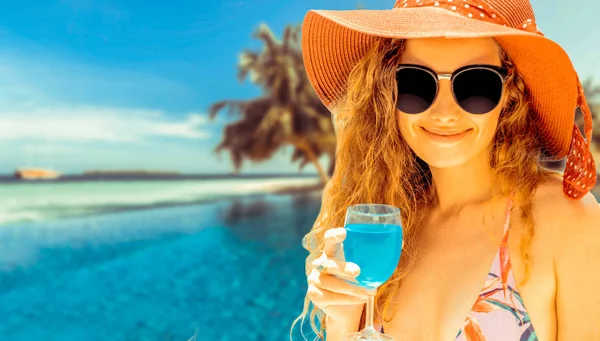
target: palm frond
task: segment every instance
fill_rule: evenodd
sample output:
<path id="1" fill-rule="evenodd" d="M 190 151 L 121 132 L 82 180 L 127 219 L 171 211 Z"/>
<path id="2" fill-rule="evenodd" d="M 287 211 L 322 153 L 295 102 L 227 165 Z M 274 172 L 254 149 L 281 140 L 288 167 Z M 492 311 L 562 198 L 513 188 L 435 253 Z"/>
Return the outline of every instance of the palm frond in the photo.
<path id="1" fill-rule="evenodd" d="M 281 40 L 277 39 L 266 24 L 261 24 L 252 36 L 263 42 L 264 46 L 260 52 L 245 50 L 240 54 L 238 66 L 238 79 L 242 81 L 248 78 L 263 90 L 263 96 L 249 100 L 229 100 L 216 102 L 209 109 L 209 115 L 213 117 L 226 108 L 239 117 L 238 121 L 229 124 L 224 128 L 222 140 L 214 151 L 219 152 L 226 150 L 230 152 L 235 169 L 239 170 L 244 160 L 259 162 L 271 157 L 279 148 L 290 144 L 296 147 L 291 162 L 299 162 L 301 168 L 323 155 L 333 155 L 335 150 L 335 135 L 329 112 L 317 97 L 309 82 L 304 68 L 300 45 L 301 26 L 286 26 Z M 298 148 L 295 141 L 302 141 L 302 148 Z M 323 172 L 319 165 L 318 169 Z"/>
<path id="2" fill-rule="evenodd" d="M 218 113 L 226 107 L 229 107 L 230 109 L 229 111 L 230 113 L 236 109 L 233 108 L 238 108 L 240 104 L 239 102 L 235 101 L 227 100 L 223 100 L 225 101 L 220 101 L 213 104 L 208 108 L 208 112 L 209 116 L 210 119 L 214 119 Z"/>

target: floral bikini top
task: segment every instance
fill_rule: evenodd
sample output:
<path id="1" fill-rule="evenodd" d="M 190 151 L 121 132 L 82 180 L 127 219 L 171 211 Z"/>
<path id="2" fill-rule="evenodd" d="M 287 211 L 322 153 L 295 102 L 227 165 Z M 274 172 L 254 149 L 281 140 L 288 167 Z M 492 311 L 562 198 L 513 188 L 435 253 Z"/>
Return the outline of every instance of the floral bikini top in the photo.
<path id="1" fill-rule="evenodd" d="M 513 199 L 511 194 L 506 208 L 503 237 L 482 290 L 456 337 L 454 341 L 537 341 L 538 339 L 516 285 L 511 266 L 508 249 L 508 242 L 510 219 L 510 213 L 513 203 Z"/>

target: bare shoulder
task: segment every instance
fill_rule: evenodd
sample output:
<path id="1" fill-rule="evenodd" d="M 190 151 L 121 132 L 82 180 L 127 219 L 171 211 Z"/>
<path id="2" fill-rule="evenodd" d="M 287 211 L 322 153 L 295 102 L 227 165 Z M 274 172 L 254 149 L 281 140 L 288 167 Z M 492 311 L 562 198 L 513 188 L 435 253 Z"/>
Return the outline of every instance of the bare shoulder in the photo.
<path id="1" fill-rule="evenodd" d="M 546 226 L 552 226 L 559 235 L 566 233 L 572 233 L 574 229 L 585 229 L 593 226 L 600 227 L 600 206 L 596 198 L 590 192 L 578 200 L 572 199 L 566 196 L 563 191 L 562 179 L 558 175 L 539 185 L 536 192 L 534 200 L 534 213 L 537 221 Z"/>
<path id="2" fill-rule="evenodd" d="M 536 227 L 540 226 L 540 232 L 544 233 L 553 238 L 557 247 L 555 256 L 560 257 L 563 252 L 570 249 L 587 245 L 600 247 L 600 206 L 596 198 L 590 192 L 578 200 L 571 199 L 563 193 L 561 178 L 557 176 L 539 185 L 534 198 L 534 214 L 536 222 Z"/>
<path id="3" fill-rule="evenodd" d="M 563 194 L 562 187 L 562 179 L 558 178 L 539 186 L 535 198 L 536 210 L 536 235 L 538 224 L 543 234 L 552 231 L 552 255 L 556 289 L 555 298 L 556 302 L 557 334 L 557 340 L 600 340 L 600 330 L 596 327 L 600 317 L 600 293 L 597 289 L 600 285 L 600 272 L 592 269 L 600 269 L 600 206 L 596 198 L 591 193 L 578 200 L 571 199 Z"/>

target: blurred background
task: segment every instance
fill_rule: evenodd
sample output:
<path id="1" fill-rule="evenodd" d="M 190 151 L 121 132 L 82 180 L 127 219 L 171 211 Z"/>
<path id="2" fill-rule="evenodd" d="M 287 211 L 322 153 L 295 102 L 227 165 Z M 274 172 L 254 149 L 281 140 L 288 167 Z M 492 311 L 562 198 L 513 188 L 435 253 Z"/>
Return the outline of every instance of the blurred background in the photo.
<path id="1" fill-rule="evenodd" d="M 301 312 L 305 288 L 303 236 L 309 231 L 320 207 L 321 188 L 334 169 L 335 138 L 328 112 L 319 102 L 306 79 L 301 59 L 299 26 L 308 9 L 389 9 L 393 0 L 336 1 L 210 0 L 199 1 L 33 0 L 0 3 L 0 315 L 0 341 L 130 340 L 288 340 L 292 321 Z M 594 0 L 537 0 L 532 1 L 540 29 L 566 49 L 585 84 L 587 96 L 595 113 L 600 112 L 600 28 L 596 23 L 599 4 Z M 564 165 L 558 161 L 543 166 L 561 169 Z M 593 150 L 599 152 L 600 138 L 596 137 Z M 303 338 L 298 327 L 294 332 L 295 340 Z M 315 337 L 305 325 L 306 339 Z M 600 131 L 599 121 L 595 115 L 596 131 Z"/>

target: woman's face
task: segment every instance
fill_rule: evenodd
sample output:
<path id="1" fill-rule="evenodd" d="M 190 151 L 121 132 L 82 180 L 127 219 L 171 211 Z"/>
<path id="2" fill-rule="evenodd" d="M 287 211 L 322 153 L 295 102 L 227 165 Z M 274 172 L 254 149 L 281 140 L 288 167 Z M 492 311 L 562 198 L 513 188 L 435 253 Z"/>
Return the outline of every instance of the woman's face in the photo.
<path id="1" fill-rule="evenodd" d="M 455 102 L 451 89 L 451 82 L 447 79 L 441 79 L 438 84 L 439 90 L 437 97 L 433 103 L 426 111 L 416 114 L 408 114 L 398 110 L 400 128 L 404 138 L 413 151 L 431 167 L 436 168 L 444 168 L 460 166 L 477 157 L 488 157 L 491 150 L 491 143 L 495 134 L 499 116 L 506 97 L 490 112 L 483 114 L 471 114 L 465 111 Z M 475 39 L 414 39 L 406 41 L 406 48 L 401 59 L 400 64 L 416 64 L 428 67 L 439 74 L 445 73 L 449 74 L 464 66 L 475 64 L 485 64 L 497 66 L 501 66 L 500 49 L 496 42 L 490 38 L 477 38 Z M 456 133 L 461 133 L 457 135 L 449 136 Z M 478 83 L 471 86 L 477 87 Z"/>

